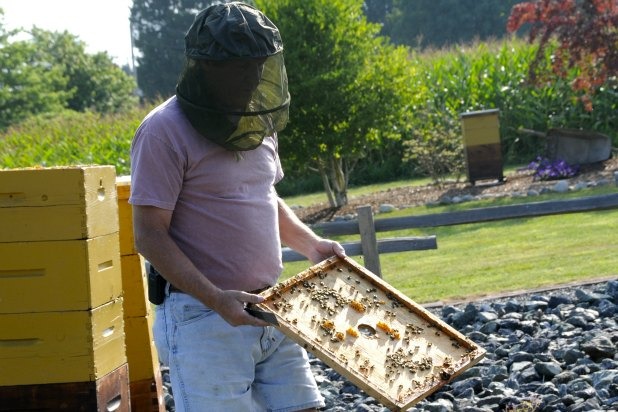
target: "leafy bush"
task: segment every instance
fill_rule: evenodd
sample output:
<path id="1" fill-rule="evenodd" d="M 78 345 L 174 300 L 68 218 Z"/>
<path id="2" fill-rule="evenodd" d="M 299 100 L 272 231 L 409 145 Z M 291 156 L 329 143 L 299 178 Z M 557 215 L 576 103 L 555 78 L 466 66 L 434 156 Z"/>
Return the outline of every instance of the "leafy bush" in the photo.
<path id="1" fill-rule="evenodd" d="M 412 138 L 404 143 L 405 150 L 404 159 L 412 165 L 417 174 L 429 176 L 436 183 L 440 184 L 447 176 L 452 175 L 459 179 L 465 168 L 463 145 L 461 139 L 461 128 L 456 119 L 434 110 L 420 111 L 416 116 L 424 119 L 423 124 L 427 127 L 411 130 Z"/>

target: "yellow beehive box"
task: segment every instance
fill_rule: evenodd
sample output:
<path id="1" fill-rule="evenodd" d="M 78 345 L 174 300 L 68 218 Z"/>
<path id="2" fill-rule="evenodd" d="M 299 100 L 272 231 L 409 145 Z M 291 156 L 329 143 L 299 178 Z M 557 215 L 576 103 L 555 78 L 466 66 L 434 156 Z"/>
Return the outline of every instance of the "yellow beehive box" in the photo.
<path id="1" fill-rule="evenodd" d="M 72 240 L 0 243 L 0 313 L 15 313 L 84 310 L 94 308 L 121 296 L 122 292 L 121 268 L 118 241 L 118 232 L 107 235 L 83 240 Z"/>
<path id="2" fill-rule="evenodd" d="M 80 311 L 4 314 L 0 314 L 0 382 L 0 386 L 93 381 L 106 375 L 126 362 L 125 343 L 123 324 L 122 299 L 120 298 L 89 311 Z"/>
<path id="3" fill-rule="evenodd" d="M 120 252 L 122 256 L 127 255 L 132 255 L 137 254 L 137 250 L 135 248 L 133 230 L 133 224 L 132 207 L 128 202 L 130 194 L 130 176 L 121 176 L 116 179 L 116 184 L 118 207 L 119 226 L 120 238 Z"/>
<path id="4" fill-rule="evenodd" d="M 75 167 L 35 168 L 0 170 L 0 220 L 3 226 L 0 232 L 0 242 L 84 239 L 118 232 L 118 217 L 115 182 L 115 168 L 111 166 L 73 166 Z"/>
<path id="5" fill-rule="evenodd" d="M 461 116 L 462 127 L 464 142 L 465 146 L 471 146 L 489 144 L 500 144 L 499 123 L 499 109 L 488 110 L 463 113 Z"/>
<path id="6" fill-rule="evenodd" d="M 132 382 L 154 378 L 159 371 L 159 365 L 158 354 L 153 339 L 152 328 L 153 318 L 151 313 L 147 317 L 129 317 L 124 319 L 125 327 L 127 361 L 129 365 L 129 381 Z"/>
<path id="7" fill-rule="evenodd" d="M 500 137 L 499 116 L 499 109 L 491 109 L 473 112 L 461 113 L 461 119 L 465 158 L 469 183 L 474 184 L 480 180 L 497 180 L 500 182 L 504 182 L 503 166 Z"/>
<path id="8" fill-rule="evenodd" d="M 122 279 L 124 302 L 124 311 L 125 317 L 135 317 L 146 316 L 149 312 L 149 307 L 150 303 L 147 299 L 147 284 L 146 273 L 144 263 L 144 259 L 139 255 L 126 255 L 121 257 L 121 263 Z"/>

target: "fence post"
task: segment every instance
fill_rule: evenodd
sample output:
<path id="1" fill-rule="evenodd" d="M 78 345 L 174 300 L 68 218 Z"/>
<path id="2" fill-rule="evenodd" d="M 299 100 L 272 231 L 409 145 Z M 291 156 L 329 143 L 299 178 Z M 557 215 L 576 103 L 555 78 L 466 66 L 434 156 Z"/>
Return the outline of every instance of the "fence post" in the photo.
<path id="1" fill-rule="evenodd" d="M 367 205 L 356 208 L 360 235 L 361 239 L 361 244 L 364 260 L 364 265 L 369 271 L 382 278 L 381 272 L 375 227 L 373 217 L 371 206 Z"/>

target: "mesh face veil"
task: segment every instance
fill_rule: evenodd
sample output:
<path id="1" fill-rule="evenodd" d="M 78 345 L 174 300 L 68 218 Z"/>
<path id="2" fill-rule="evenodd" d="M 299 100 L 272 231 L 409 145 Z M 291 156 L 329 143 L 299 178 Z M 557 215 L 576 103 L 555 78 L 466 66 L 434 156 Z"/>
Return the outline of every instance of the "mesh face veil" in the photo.
<path id="1" fill-rule="evenodd" d="M 266 136 L 282 130 L 287 123 L 290 98 L 283 56 L 283 46 L 279 32 L 275 25 L 257 9 L 242 3 L 227 3 L 212 6 L 199 13 L 185 37 L 187 63 L 176 89 L 177 98 L 183 111 L 194 128 L 203 136 L 232 151 L 252 150 L 258 147 Z"/>

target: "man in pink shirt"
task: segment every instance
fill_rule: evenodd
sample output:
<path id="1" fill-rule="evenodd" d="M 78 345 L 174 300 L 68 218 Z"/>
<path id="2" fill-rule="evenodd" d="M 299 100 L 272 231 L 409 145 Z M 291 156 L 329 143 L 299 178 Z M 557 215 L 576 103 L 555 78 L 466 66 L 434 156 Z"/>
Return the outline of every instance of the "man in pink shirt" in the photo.
<path id="1" fill-rule="evenodd" d="M 275 284 L 282 271 L 281 242 L 292 248 L 316 263 L 335 254 L 344 255 L 344 249 L 336 242 L 319 237 L 300 221 L 277 194 L 274 185 L 284 177 L 277 149 L 277 134 L 287 123 L 289 98 L 279 30 L 262 12 L 244 3 L 227 3 L 209 7 L 198 14 L 185 38 L 187 63 L 178 83 L 177 94 L 150 112 L 136 132 L 131 149 L 132 183 L 130 202 L 133 206 L 135 241 L 139 251 L 167 281 L 163 302 L 157 306 L 154 334 L 161 361 L 169 366 L 176 411 L 285 411 L 314 410 L 325 405 L 310 371 L 306 352 L 273 327 L 245 311 L 245 305 L 263 300 L 256 293 Z"/>

